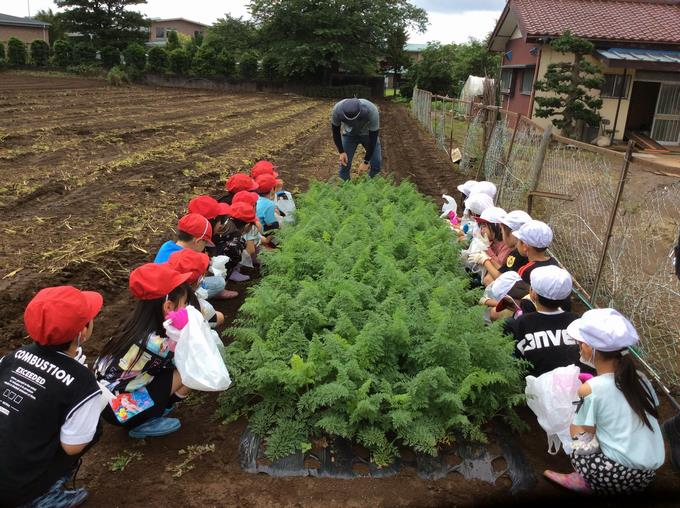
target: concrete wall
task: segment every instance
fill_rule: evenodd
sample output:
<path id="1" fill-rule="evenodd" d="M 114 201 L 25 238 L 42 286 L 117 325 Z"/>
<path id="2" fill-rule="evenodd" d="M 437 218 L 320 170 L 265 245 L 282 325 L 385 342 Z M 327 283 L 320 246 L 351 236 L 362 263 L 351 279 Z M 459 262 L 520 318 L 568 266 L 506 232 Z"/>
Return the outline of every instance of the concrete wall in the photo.
<path id="1" fill-rule="evenodd" d="M 625 96 L 621 101 L 619 115 L 616 127 L 615 140 L 622 140 L 629 108 L 632 85 L 635 75 L 635 69 L 628 69 L 627 74 L 631 76 L 629 86 Z M 539 70 L 538 78 L 542 79 L 551 63 L 569 62 L 573 61 L 573 56 L 560 53 L 555 51 L 549 46 L 544 46 L 542 53 L 541 62 Z M 610 120 L 610 124 L 605 127 L 612 130 L 617 109 L 618 99 L 612 98 L 604 98 L 602 108 L 599 114 L 604 118 Z M 591 57 L 586 57 L 593 63 L 599 66 L 602 70 L 603 74 L 623 74 L 623 69 L 619 69 L 606 67 L 603 63 Z M 552 119 L 537 118 L 534 114 L 533 119 L 539 124 L 544 126 L 550 123 Z M 599 90 L 597 91 L 592 91 L 593 95 L 599 96 Z M 537 95 L 547 95 L 539 92 Z M 534 104 L 534 112 L 536 108 L 536 104 Z"/>
<path id="2" fill-rule="evenodd" d="M 162 41 L 167 40 L 167 35 L 163 38 L 156 38 L 156 28 L 158 27 L 175 30 L 178 33 L 193 37 L 195 31 L 203 33 L 207 27 L 201 25 L 182 20 L 174 20 L 172 21 L 152 21 L 149 30 L 149 41 Z"/>
<path id="3" fill-rule="evenodd" d="M 36 40 L 43 40 L 49 43 L 49 36 L 48 27 L 43 28 L 39 27 L 13 26 L 0 25 L 0 42 L 4 42 L 5 46 L 10 37 L 15 37 L 28 44 Z"/>

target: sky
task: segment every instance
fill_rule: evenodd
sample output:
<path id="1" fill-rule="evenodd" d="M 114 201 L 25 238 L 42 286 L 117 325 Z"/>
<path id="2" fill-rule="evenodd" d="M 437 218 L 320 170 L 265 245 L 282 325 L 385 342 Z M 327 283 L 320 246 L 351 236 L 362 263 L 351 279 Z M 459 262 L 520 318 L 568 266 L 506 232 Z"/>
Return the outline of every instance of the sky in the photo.
<path id="1" fill-rule="evenodd" d="M 423 8 L 428 12 L 430 23 L 426 32 L 421 34 L 415 33 L 410 35 L 409 42 L 416 43 L 426 43 L 432 41 L 438 41 L 442 43 L 465 42 L 471 37 L 482 39 L 492 30 L 505 4 L 505 0 L 411 0 L 413 4 Z M 209 24 L 226 13 L 236 16 L 248 17 L 247 0 L 180 0 L 147 0 L 146 4 L 136 6 L 138 10 L 150 17 L 159 17 L 166 18 L 181 17 Z M 27 16 L 30 8 L 30 13 L 34 14 L 39 10 L 51 8 L 57 10 L 52 0 L 3 0 L 0 4 L 0 13 L 18 16 Z"/>

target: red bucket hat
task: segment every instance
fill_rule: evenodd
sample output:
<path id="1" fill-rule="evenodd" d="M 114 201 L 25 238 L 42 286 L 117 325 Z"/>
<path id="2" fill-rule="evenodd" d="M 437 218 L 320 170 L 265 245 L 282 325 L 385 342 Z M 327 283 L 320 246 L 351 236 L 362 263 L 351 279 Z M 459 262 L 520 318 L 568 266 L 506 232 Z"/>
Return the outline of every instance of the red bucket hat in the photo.
<path id="1" fill-rule="evenodd" d="M 188 281 L 192 274 L 189 273 L 181 273 L 172 268 L 166 263 L 161 264 L 151 263 L 147 263 L 137 268 L 131 272 L 129 280 L 129 287 L 131 292 L 134 297 L 140 300 L 151 300 L 161 298 L 167 295 L 173 290 L 182 284 Z"/>
<path id="2" fill-rule="evenodd" d="M 202 195 L 192 199 L 189 203 L 188 208 L 189 212 L 198 214 L 208 219 L 213 219 L 218 216 L 230 214 L 231 209 L 229 205 L 225 203 L 221 203 L 212 197 L 207 195 Z"/>
<path id="3" fill-rule="evenodd" d="M 254 223 L 256 220 L 256 215 L 254 206 L 242 201 L 240 202 L 232 204 L 232 217 L 241 221 L 249 223 Z"/>
<path id="4" fill-rule="evenodd" d="M 270 162 L 265 160 L 261 160 L 256 163 L 251 169 L 251 177 L 254 179 L 263 174 L 270 174 L 274 176 L 274 177 L 278 177 L 278 173 L 274 170 L 278 167 Z"/>
<path id="5" fill-rule="evenodd" d="M 103 304 L 103 299 L 100 293 L 89 291 L 81 291 L 71 285 L 45 288 L 38 292 L 26 307 L 24 314 L 24 324 L 28 333 L 35 342 L 42 345 L 59 345 L 73 341 L 82 330 L 100 311 Z"/>
<path id="6" fill-rule="evenodd" d="M 249 176 L 243 173 L 236 173 L 229 178 L 226 183 L 225 187 L 229 192 L 234 193 L 245 190 L 246 191 L 253 191 L 257 190 L 258 186 L 253 179 Z"/>
<path id="7" fill-rule="evenodd" d="M 177 230 L 190 234 L 195 238 L 203 240 L 210 246 L 214 246 L 212 239 L 212 227 L 209 221 L 203 216 L 197 213 L 191 213 L 184 216 L 179 220 Z"/>
<path id="8" fill-rule="evenodd" d="M 241 202 L 246 203 L 253 206 L 256 204 L 259 199 L 259 195 L 255 192 L 243 191 L 239 191 L 233 196 L 232 201 L 232 205 Z"/>
<path id="9" fill-rule="evenodd" d="M 278 185 L 282 184 L 282 181 L 278 179 L 274 176 L 270 174 L 262 174 L 256 178 L 256 182 L 258 186 L 258 193 L 264 193 L 269 192 Z"/>
<path id="10" fill-rule="evenodd" d="M 190 249 L 182 249 L 171 254 L 168 261 L 168 265 L 176 271 L 183 274 L 191 274 L 187 282 L 194 285 L 205 273 L 208 267 L 210 260 L 207 254 L 194 251 Z"/>

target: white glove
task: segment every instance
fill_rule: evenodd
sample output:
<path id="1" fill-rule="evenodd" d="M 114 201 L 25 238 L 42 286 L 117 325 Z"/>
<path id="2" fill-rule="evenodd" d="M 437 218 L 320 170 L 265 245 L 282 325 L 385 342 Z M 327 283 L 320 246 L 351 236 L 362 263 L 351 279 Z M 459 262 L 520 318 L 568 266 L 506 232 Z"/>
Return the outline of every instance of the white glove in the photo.
<path id="1" fill-rule="evenodd" d="M 485 262 L 490 259 L 489 255 L 482 251 L 483 252 L 477 252 L 471 253 L 468 257 L 468 262 L 472 263 L 473 264 L 484 265 Z"/>
<path id="2" fill-rule="evenodd" d="M 199 287 L 196 291 L 195 289 L 195 294 L 198 298 L 203 300 L 207 300 L 209 295 L 207 289 L 203 288 L 204 287 Z"/>
<path id="3" fill-rule="evenodd" d="M 488 300 L 490 300 L 490 298 L 488 296 L 484 295 L 480 298 L 479 303 L 481 305 L 485 305 Z"/>

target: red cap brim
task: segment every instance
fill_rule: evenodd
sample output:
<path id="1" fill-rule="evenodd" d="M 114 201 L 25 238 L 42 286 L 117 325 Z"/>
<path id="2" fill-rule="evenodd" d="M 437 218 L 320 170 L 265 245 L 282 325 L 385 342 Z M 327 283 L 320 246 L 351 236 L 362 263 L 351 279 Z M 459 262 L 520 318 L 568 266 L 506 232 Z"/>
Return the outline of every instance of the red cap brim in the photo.
<path id="1" fill-rule="evenodd" d="M 87 302 L 88 308 L 88 313 L 89 321 L 91 321 L 97 316 L 101 309 L 103 305 L 103 299 L 102 295 L 97 292 L 89 291 L 82 291 L 82 293 L 85 298 Z"/>
<path id="2" fill-rule="evenodd" d="M 516 305 L 513 298 L 508 296 L 505 297 L 499 301 L 495 308 L 496 312 L 500 312 L 504 310 L 509 309 L 511 310 L 516 309 Z"/>

